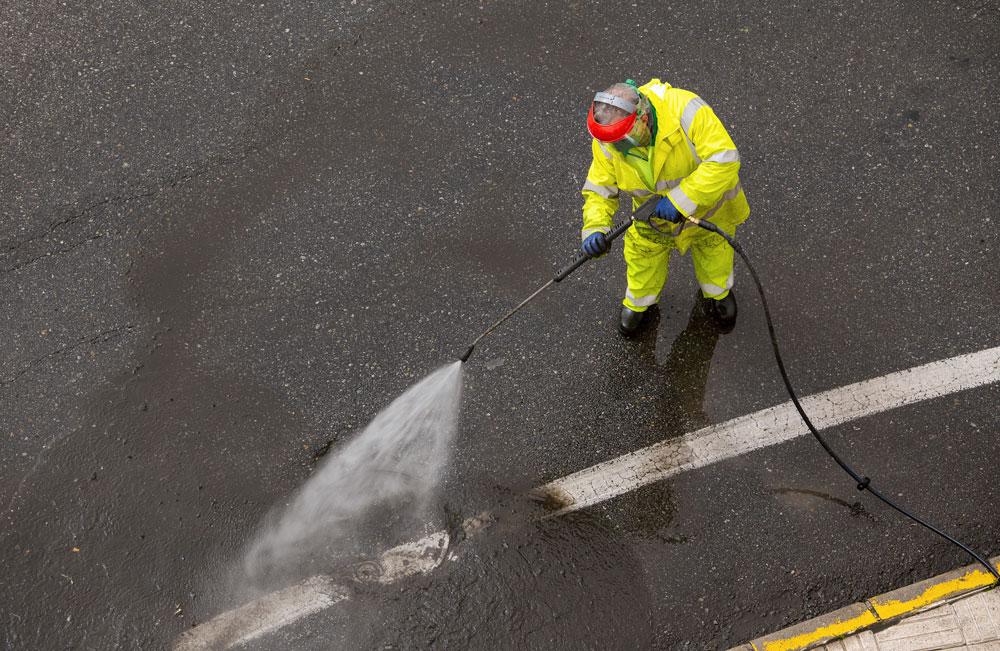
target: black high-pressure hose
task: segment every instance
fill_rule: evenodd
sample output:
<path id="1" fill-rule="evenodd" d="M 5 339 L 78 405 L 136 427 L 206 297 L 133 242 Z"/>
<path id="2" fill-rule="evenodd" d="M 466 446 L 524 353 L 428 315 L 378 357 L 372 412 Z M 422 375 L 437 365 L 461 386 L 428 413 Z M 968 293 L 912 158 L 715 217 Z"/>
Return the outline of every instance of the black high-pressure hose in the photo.
<path id="1" fill-rule="evenodd" d="M 870 478 L 859 473 L 841 458 L 814 426 L 803 408 L 790 380 L 780 353 L 774 326 L 762 284 L 750 260 L 737 241 L 714 224 L 692 217 L 687 219 L 694 224 L 722 236 L 741 258 L 750 272 L 761 300 L 774 356 L 786 389 L 797 411 L 811 433 L 827 453 L 856 483 L 857 489 L 867 491 L 889 507 L 960 548 L 984 567 L 995 577 L 996 583 L 1000 583 L 1000 572 L 989 562 L 966 545 L 891 500 L 873 487 Z M 521 309 L 550 286 L 563 280 L 592 257 L 582 252 L 572 262 L 562 269 L 551 279 L 486 330 L 470 345 L 459 359 L 463 363 L 468 361 L 478 342 Z M 636 221 L 648 221 L 657 202 L 648 201 L 629 218 L 616 225 L 605 236 L 609 242 L 620 236 Z"/>
<path id="2" fill-rule="evenodd" d="M 963 543 L 894 502 L 873 487 L 870 478 L 859 473 L 841 458 L 814 426 L 804 410 L 788 376 L 779 348 L 774 326 L 762 284 L 754 267 L 738 242 L 731 236 L 713 224 L 699 219 L 690 219 L 698 226 L 722 236 L 741 258 L 747 267 L 755 284 L 762 304 L 774 357 L 787 392 L 800 416 L 813 436 L 828 454 L 856 483 L 858 490 L 870 492 L 876 498 L 891 508 L 960 548 L 984 567 L 1000 582 L 1000 573 L 992 564 Z"/>

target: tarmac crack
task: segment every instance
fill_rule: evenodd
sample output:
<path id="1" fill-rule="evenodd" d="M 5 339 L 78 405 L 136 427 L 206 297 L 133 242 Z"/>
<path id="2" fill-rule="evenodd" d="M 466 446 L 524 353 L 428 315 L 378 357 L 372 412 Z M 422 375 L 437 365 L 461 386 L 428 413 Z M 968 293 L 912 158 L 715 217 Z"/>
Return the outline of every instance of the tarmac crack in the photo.
<path id="1" fill-rule="evenodd" d="M 113 339 L 117 335 L 122 335 L 138 327 L 138 325 L 129 323 L 113 328 L 108 329 L 91 336 L 80 339 L 73 343 L 63 346 L 38 357 L 30 361 L 17 372 L 0 381 L 0 386 L 5 386 L 13 383 L 31 370 L 34 366 L 51 358 L 59 356 L 87 344 L 104 343 Z"/>
<path id="2" fill-rule="evenodd" d="M 4 269 L 3 273 L 10 273 L 26 267 L 41 259 L 67 253 L 76 249 L 83 245 L 103 238 L 104 234 L 100 233 L 96 233 L 81 240 L 65 248 L 47 252 L 41 255 L 35 256 L 13 266 Z"/>
<path id="3" fill-rule="evenodd" d="M 43 232 L 7 246 L 6 254 L 9 258 L 30 244 L 46 240 L 57 231 L 76 223 L 90 214 L 112 205 L 123 204 L 156 196 L 166 191 L 172 190 L 208 173 L 243 162 L 253 154 L 261 152 L 266 146 L 251 145 L 235 156 L 228 157 L 222 156 L 210 161 L 199 167 L 171 178 L 161 179 L 148 189 L 131 194 L 122 194 L 106 197 L 90 204 L 76 212 L 50 223 Z M 11 273 L 27 267 L 41 259 L 66 253 L 84 244 L 102 238 L 105 234 L 98 231 L 68 247 L 40 254 L 4 268 L 1 273 Z"/>
<path id="4" fill-rule="evenodd" d="M 29 237 L 11 245 L 7 248 L 8 253 L 12 253 L 31 243 L 45 239 L 59 229 L 81 219 L 93 211 L 113 203 L 122 203 L 137 199 L 154 195 L 156 190 L 129 195 L 122 195 L 107 197 L 100 201 L 92 203 L 76 213 L 51 223 L 43 233 Z M 35 258 L 30 261 L 39 259 Z"/>

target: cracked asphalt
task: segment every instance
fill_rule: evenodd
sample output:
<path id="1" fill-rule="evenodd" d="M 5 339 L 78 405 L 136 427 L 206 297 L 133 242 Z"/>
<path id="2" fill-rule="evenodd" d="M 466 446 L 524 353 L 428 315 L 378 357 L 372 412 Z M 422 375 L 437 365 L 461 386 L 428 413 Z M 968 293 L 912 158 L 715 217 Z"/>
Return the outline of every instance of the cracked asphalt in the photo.
<path id="1" fill-rule="evenodd" d="M 119 0 L 94 4 L 19 4 L 0 9 L 5 173 L 0 178 L 0 331 L 6 343 L 0 369 L 0 546 L 4 579 L 0 616 L 3 648 L 165 648 L 179 633 L 233 605 L 221 581 L 261 517 L 310 475 L 317 450 L 335 450 L 404 388 L 458 355 L 487 326 L 552 275 L 578 244 L 580 195 L 590 151 L 583 121 L 591 93 L 614 80 L 657 77 L 701 94 L 724 120 L 740 150 L 751 217 L 738 234 L 764 279 L 793 381 L 804 395 L 998 344 L 997 196 L 1000 191 L 1000 7 L 980 0 L 790 4 L 776 1 L 690 4 L 567 2 L 138 3 Z M 531 523 L 515 494 L 605 459 L 785 401 L 748 274 L 737 265 L 740 322 L 732 334 L 715 335 L 693 313 L 696 287 L 688 258 L 675 259 L 656 327 L 632 343 L 613 332 L 625 267 L 617 254 L 585 267 L 481 343 L 465 371 L 462 424 L 442 493 L 441 513 L 470 515 L 513 503 L 505 525 L 466 546 L 463 563 L 356 600 L 267 642 L 289 648 L 328 648 L 331 639 L 360 646 L 722 648 L 967 562 L 962 554 L 859 494 L 811 439 L 796 440 L 656 483 L 566 519 Z M 1000 388 L 990 385 L 831 428 L 831 441 L 889 492 L 980 551 L 996 555 L 1000 540 L 996 461 Z"/>

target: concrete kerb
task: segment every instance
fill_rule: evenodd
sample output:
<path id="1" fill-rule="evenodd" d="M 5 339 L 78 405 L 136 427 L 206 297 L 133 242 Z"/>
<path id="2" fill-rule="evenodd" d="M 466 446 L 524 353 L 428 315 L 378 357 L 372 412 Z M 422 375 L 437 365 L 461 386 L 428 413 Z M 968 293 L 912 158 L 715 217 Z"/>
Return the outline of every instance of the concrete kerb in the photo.
<path id="1" fill-rule="evenodd" d="M 923 581 L 876 596 L 824 615 L 753 640 L 729 651 L 804 651 L 882 624 L 891 623 L 902 618 L 987 588 L 995 587 L 996 579 L 977 564 L 954 570 Z M 1000 570 L 1000 555 L 989 560 Z"/>

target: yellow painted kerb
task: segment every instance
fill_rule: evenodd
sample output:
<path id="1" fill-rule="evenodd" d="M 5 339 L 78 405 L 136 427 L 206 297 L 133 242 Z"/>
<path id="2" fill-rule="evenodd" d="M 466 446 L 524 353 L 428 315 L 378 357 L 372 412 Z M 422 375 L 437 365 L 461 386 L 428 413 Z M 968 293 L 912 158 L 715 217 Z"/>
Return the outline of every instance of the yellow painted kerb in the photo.
<path id="1" fill-rule="evenodd" d="M 877 597 L 869 599 L 869 604 L 876 612 L 882 621 L 924 608 L 948 597 L 981 587 L 989 586 L 995 582 L 995 578 L 990 574 L 981 570 L 975 570 L 967 573 L 959 578 L 932 585 L 915 597 L 904 601 L 892 600 L 883 602 Z"/>
<path id="2" fill-rule="evenodd" d="M 881 601 L 877 596 L 868 600 L 869 610 L 852 618 L 821 626 L 811 631 L 783 639 L 764 642 L 762 645 L 751 644 L 756 651 L 796 651 L 808 648 L 825 640 L 840 638 L 867 628 L 878 622 L 893 618 L 925 608 L 945 599 L 980 588 L 995 584 L 995 578 L 990 574 L 981 570 L 972 570 L 958 578 L 931 585 L 918 595 L 910 599 Z"/>
<path id="3" fill-rule="evenodd" d="M 870 611 L 866 611 L 861 614 L 852 618 L 826 625 L 809 632 L 785 639 L 766 642 L 759 651 L 793 651 L 806 648 L 823 640 L 842 637 L 872 625 L 878 621 L 877 617 Z"/>

